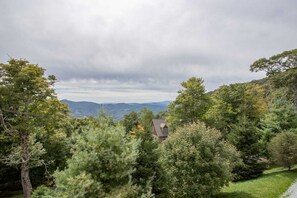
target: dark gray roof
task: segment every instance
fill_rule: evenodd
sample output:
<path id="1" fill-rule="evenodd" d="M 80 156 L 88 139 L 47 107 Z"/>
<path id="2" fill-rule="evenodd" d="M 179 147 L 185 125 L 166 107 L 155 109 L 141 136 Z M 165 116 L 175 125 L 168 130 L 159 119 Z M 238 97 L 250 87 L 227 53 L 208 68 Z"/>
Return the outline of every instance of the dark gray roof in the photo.
<path id="1" fill-rule="evenodd" d="M 162 128 L 166 126 L 168 127 L 168 126 L 164 120 L 162 119 L 153 119 L 152 123 L 153 122 L 154 131 L 155 135 L 157 135 L 159 137 L 167 137 L 165 136 L 164 136 L 161 130 L 161 126 Z M 169 134 L 169 130 L 168 128 L 168 132 Z"/>

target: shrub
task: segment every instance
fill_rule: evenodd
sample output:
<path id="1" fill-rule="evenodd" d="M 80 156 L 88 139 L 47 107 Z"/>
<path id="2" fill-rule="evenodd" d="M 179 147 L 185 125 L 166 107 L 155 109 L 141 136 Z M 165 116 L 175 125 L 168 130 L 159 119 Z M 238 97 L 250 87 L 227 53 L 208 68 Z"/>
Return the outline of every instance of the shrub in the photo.
<path id="1" fill-rule="evenodd" d="M 271 155 L 273 161 L 277 164 L 287 168 L 290 170 L 293 165 L 297 163 L 297 134 L 292 132 L 285 132 L 278 134 L 273 138 L 269 144 L 268 148 Z"/>
<path id="2" fill-rule="evenodd" d="M 32 198 L 38 198 L 42 197 L 46 198 L 44 197 L 49 198 L 54 198 L 54 192 L 49 187 L 42 185 L 40 186 L 35 190 L 34 191 L 31 197 Z"/>
<path id="3" fill-rule="evenodd" d="M 234 165 L 238 158 L 238 154 L 234 146 L 222 140 L 221 133 L 215 129 L 208 128 L 202 123 L 193 123 L 195 124 L 186 125 L 177 129 L 164 143 L 164 162 L 169 179 L 168 185 L 171 196 L 176 197 L 204 197 L 202 198 L 210 197 L 215 194 L 232 179 L 232 174 L 231 172 Z"/>

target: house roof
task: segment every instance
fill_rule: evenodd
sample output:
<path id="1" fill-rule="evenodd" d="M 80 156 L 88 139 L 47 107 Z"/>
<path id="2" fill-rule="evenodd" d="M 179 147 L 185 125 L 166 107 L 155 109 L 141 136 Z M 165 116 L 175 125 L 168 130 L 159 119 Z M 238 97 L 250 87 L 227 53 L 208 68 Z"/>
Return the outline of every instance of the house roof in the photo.
<path id="1" fill-rule="evenodd" d="M 163 121 L 160 125 L 161 128 L 167 127 L 167 126 Z"/>
<path id="2" fill-rule="evenodd" d="M 164 137 L 163 132 L 162 134 L 161 128 L 163 128 L 168 125 L 166 123 L 163 119 L 153 119 L 152 123 L 153 122 L 154 131 L 155 135 L 157 135 L 159 137 Z"/>

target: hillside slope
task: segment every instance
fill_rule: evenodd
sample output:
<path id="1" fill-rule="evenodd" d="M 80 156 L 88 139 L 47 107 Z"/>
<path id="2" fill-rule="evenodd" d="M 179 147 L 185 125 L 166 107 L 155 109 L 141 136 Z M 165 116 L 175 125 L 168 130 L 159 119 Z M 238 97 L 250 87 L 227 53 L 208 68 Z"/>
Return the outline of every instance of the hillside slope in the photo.
<path id="1" fill-rule="evenodd" d="M 144 108 L 147 108 L 151 110 L 155 114 L 161 111 L 163 111 L 167 109 L 167 105 L 171 102 L 167 101 L 160 102 L 144 103 L 111 103 L 99 104 L 97 103 L 84 101 L 80 102 L 76 102 L 68 100 L 62 100 L 62 102 L 66 103 L 71 111 L 71 116 L 79 118 L 79 117 L 96 116 L 97 116 L 100 109 L 103 109 L 107 114 L 112 116 L 116 121 L 121 120 L 124 116 L 124 115 L 133 111 L 137 112 Z"/>

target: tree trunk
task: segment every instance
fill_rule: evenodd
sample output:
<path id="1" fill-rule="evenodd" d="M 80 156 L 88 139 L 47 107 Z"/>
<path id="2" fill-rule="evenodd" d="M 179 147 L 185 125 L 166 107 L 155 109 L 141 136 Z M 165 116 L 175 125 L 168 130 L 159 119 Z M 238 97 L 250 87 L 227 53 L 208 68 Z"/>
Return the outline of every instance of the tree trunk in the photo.
<path id="1" fill-rule="evenodd" d="M 24 198 L 30 198 L 32 191 L 32 187 L 29 175 L 29 137 L 28 133 L 22 133 L 21 136 L 21 150 L 22 148 L 21 154 L 22 158 L 21 171 L 21 178 L 22 186 L 23 190 Z"/>

